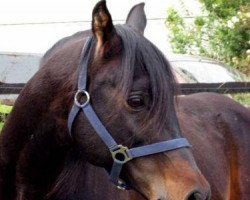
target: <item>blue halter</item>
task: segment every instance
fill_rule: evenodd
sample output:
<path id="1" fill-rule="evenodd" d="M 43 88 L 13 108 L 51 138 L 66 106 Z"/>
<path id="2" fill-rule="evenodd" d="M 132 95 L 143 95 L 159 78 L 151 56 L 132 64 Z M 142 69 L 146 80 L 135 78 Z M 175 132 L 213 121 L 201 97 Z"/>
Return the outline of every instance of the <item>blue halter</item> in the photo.
<path id="1" fill-rule="evenodd" d="M 119 178 L 123 165 L 129 161 L 135 158 L 146 156 L 159 153 L 186 147 L 190 147 L 189 142 L 184 138 L 179 138 L 171 140 L 156 143 L 139 147 L 129 149 L 128 147 L 121 145 L 117 144 L 111 135 L 104 126 L 96 114 L 92 107 L 90 103 L 90 96 L 86 88 L 87 82 L 87 71 L 90 58 L 91 50 L 91 44 L 93 40 L 93 36 L 92 38 L 88 39 L 83 49 L 82 54 L 81 62 L 79 68 L 78 90 L 75 95 L 74 102 L 68 118 L 68 128 L 71 135 L 72 126 L 75 119 L 80 111 L 83 111 L 89 122 L 102 140 L 109 149 L 113 159 L 113 165 L 111 170 L 109 174 L 112 182 L 120 189 L 128 189 L 128 185 L 124 181 Z M 85 97 L 85 102 L 79 102 L 79 97 Z"/>

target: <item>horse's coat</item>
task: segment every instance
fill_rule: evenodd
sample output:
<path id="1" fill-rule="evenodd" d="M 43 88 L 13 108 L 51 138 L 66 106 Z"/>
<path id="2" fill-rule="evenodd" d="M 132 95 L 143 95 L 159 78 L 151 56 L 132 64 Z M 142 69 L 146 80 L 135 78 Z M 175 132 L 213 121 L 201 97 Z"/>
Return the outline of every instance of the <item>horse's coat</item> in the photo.
<path id="1" fill-rule="evenodd" d="M 237 103 L 221 95 L 204 93 L 177 98 L 174 103 L 174 82 L 170 67 L 160 51 L 142 36 L 146 23 L 142 12 L 143 4 L 134 7 L 128 16 L 127 25 L 114 28 L 111 17 L 103 0 L 96 5 L 93 14 L 92 31 L 81 32 L 60 41 L 46 53 L 41 62 L 41 67 L 38 73 L 29 81 L 17 100 L 0 136 L 0 200 L 43 200 L 106 200 L 110 199 L 119 200 L 131 199 L 136 200 L 146 199 L 153 200 L 205 200 L 210 198 L 210 183 L 212 194 L 212 199 L 217 200 L 235 199 L 246 200 L 250 199 L 250 172 L 249 168 L 250 162 L 250 111 Z M 111 163 L 110 154 L 87 122 L 81 113 L 74 125 L 72 139 L 67 129 L 67 119 L 77 87 L 78 66 L 80 61 L 82 47 L 86 41 L 86 37 L 93 33 L 96 41 L 89 72 L 89 87 L 92 103 L 98 115 L 117 141 L 124 143 L 129 147 L 142 145 L 173 138 L 180 137 L 181 133 L 187 138 L 193 146 L 191 150 L 183 149 L 136 159 L 127 164 L 122 175 L 131 185 L 136 192 L 118 191 L 108 180 L 102 167 L 109 171 Z M 202 174 L 197 167 L 195 161 L 202 172 Z"/>

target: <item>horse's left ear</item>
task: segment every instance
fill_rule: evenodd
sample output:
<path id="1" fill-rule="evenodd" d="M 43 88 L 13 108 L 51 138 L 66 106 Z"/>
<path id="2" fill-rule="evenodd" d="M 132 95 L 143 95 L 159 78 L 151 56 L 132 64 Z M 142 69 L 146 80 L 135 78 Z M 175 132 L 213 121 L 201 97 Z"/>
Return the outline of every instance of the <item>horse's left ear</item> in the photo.
<path id="1" fill-rule="evenodd" d="M 130 26 L 138 31 L 142 34 L 144 34 L 144 32 L 147 22 L 146 15 L 144 9 L 145 3 L 142 3 L 135 5 L 130 11 L 126 20 L 126 24 Z"/>
<path id="2" fill-rule="evenodd" d="M 112 21 L 112 18 L 107 8 L 105 0 L 102 0 L 97 3 L 93 10 L 92 17 L 92 31 L 95 36 L 97 40 L 97 48 L 99 48 L 103 46 L 105 42 L 110 40 L 113 35 L 114 35 L 115 31 Z"/>

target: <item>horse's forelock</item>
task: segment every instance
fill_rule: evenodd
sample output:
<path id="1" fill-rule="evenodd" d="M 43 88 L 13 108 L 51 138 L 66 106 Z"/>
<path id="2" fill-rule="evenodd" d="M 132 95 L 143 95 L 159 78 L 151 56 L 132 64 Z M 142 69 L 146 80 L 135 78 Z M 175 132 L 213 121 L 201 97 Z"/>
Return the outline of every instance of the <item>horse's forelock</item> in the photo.
<path id="1" fill-rule="evenodd" d="M 121 69 L 122 71 L 118 87 L 122 94 L 126 99 L 132 87 L 133 83 L 133 78 L 135 74 L 136 67 L 138 63 L 142 63 L 145 69 L 148 74 L 150 81 L 152 104 L 150 111 L 146 117 L 142 125 L 146 130 L 150 126 L 154 125 L 159 132 L 168 124 L 171 126 L 172 120 L 176 119 L 175 115 L 174 106 L 175 82 L 174 78 L 169 62 L 165 58 L 163 54 L 150 42 L 140 34 L 137 33 L 130 28 L 126 26 L 117 26 L 116 28 L 118 33 L 122 39 L 123 43 L 123 55 Z"/>

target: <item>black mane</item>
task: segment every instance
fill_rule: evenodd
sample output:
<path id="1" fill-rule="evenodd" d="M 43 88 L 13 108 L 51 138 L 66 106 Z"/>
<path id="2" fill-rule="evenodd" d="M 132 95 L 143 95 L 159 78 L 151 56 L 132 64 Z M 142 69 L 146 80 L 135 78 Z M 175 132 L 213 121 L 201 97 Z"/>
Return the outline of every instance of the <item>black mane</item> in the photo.
<path id="1" fill-rule="evenodd" d="M 134 71 L 135 73 L 136 62 L 142 63 L 146 70 L 149 76 L 150 80 L 150 84 L 152 101 L 152 105 L 150 111 L 148 115 L 145 119 L 146 128 L 150 125 L 154 124 L 160 132 L 164 125 L 169 125 L 171 130 L 171 127 L 176 120 L 174 108 L 175 80 L 169 63 L 166 59 L 160 50 L 148 40 L 140 34 L 136 32 L 128 26 L 124 25 L 122 26 L 120 25 L 115 27 L 118 34 L 121 38 L 123 42 L 123 53 L 121 70 L 123 71 L 120 81 L 120 90 L 123 94 L 125 98 L 132 87 L 133 79 Z"/>

